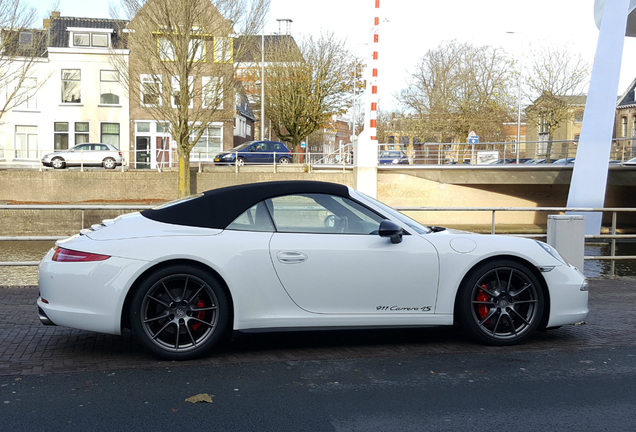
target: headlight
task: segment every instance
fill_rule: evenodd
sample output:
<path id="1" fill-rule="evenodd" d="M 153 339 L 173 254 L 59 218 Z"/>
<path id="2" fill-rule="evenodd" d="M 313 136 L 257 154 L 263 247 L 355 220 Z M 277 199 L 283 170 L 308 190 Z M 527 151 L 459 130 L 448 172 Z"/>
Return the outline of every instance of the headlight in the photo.
<path id="1" fill-rule="evenodd" d="M 392 164 L 399 164 L 399 159 L 393 159 L 392 162 Z"/>
<path id="2" fill-rule="evenodd" d="M 222 156 L 221 155 L 221 159 L 225 160 L 232 159 L 233 157 L 233 155 L 231 154 L 226 154 Z"/>
<path id="3" fill-rule="evenodd" d="M 539 241 L 535 240 L 535 242 L 554 258 L 564 264 L 568 264 L 567 263 L 563 257 L 558 253 L 558 251 L 546 243 Z"/>

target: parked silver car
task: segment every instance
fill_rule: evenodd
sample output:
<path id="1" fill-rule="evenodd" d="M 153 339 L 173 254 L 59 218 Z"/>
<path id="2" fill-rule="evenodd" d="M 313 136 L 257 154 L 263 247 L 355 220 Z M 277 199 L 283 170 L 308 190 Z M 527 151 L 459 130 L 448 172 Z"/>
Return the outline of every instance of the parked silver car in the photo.
<path id="1" fill-rule="evenodd" d="M 60 150 L 44 155 L 42 159 L 42 165 L 59 169 L 69 166 L 102 166 L 107 169 L 113 169 L 122 164 L 122 152 L 110 144 L 94 143 L 84 143 L 67 150 Z"/>

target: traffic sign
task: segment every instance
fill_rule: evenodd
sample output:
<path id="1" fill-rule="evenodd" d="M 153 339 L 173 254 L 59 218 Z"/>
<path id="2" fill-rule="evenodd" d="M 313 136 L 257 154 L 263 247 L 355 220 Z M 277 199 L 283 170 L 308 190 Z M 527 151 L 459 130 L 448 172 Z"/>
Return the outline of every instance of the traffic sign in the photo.
<path id="1" fill-rule="evenodd" d="M 306 147 L 306 143 L 305 142 L 301 142 L 301 148 L 305 148 Z"/>
<path id="2" fill-rule="evenodd" d="M 467 138 L 468 141 L 467 142 L 471 144 L 474 144 L 479 143 L 479 138 L 474 131 L 470 131 Z"/>

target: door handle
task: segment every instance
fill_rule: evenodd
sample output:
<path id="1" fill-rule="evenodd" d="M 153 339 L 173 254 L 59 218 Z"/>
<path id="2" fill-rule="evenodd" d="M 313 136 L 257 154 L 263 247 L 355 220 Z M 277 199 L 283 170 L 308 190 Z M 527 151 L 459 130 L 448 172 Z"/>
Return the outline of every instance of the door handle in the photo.
<path id="1" fill-rule="evenodd" d="M 276 254 L 279 262 L 286 264 L 292 264 L 301 263 L 307 260 L 308 258 L 306 254 L 300 252 L 290 251 L 280 251 Z"/>

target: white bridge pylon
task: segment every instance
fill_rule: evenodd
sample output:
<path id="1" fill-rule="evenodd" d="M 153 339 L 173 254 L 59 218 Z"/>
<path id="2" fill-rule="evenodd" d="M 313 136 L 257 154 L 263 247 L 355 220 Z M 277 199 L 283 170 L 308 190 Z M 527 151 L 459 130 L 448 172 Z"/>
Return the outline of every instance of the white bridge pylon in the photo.
<path id="1" fill-rule="evenodd" d="M 636 0 L 596 0 L 594 9 L 599 35 L 577 152 L 567 203 L 567 207 L 582 208 L 603 208 L 607 186 L 608 166 L 611 147 L 621 65 L 625 36 L 636 36 L 636 13 L 632 14 L 636 8 Z M 580 214 L 585 216 L 585 234 L 596 235 L 601 234 L 602 212 L 586 213 L 567 212 L 570 214 Z"/>

